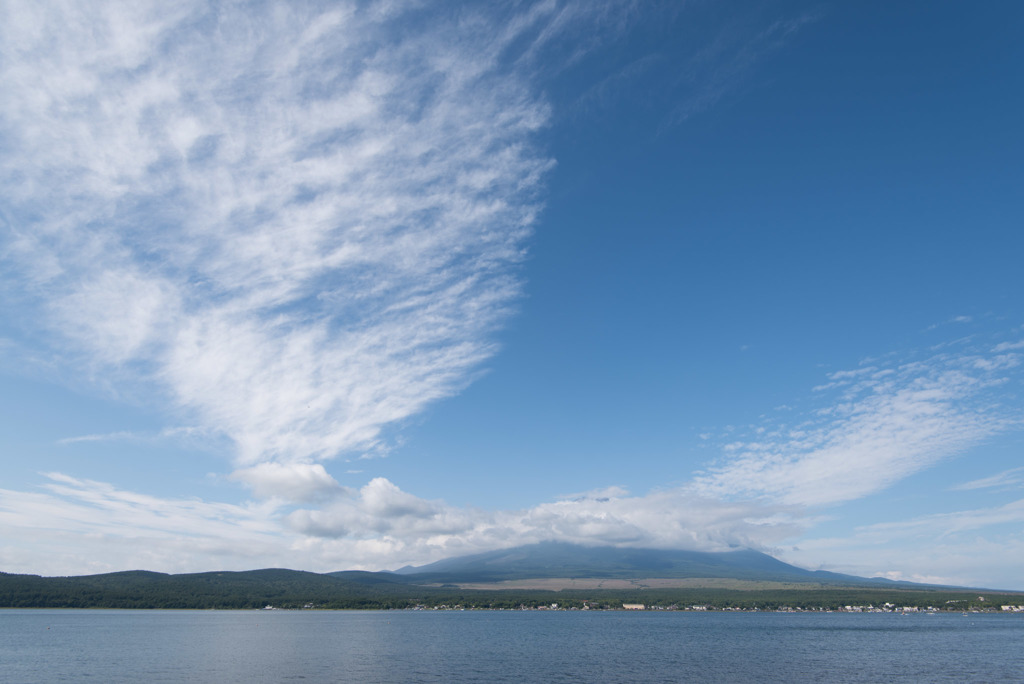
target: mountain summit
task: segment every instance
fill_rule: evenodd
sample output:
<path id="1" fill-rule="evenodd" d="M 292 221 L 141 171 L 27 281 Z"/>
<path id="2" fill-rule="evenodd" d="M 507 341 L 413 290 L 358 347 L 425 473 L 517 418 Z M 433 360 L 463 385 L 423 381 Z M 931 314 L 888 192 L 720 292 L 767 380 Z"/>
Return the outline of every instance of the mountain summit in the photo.
<path id="1" fill-rule="evenodd" d="M 634 579 L 647 578 L 705 578 L 827 584 L 892 584 L 890 580 L 864 578 L 823 571 L 810 571 L 787 564 L 763 553 L 749 549 L 720 552 L 621 548 L 604 546 L 592 547 L 559 542 L 543 542 L 521 547 L 447 559 L 419 567 L 408 566 L 395 571 L 415 582 L 482 583 L 548 578 Z"/>

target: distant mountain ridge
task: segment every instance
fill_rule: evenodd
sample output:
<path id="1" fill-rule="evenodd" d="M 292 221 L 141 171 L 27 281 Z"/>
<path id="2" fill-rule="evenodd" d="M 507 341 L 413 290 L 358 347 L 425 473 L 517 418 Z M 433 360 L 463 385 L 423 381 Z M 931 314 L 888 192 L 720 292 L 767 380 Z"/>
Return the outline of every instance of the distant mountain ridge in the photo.
<path id="1" fill-rule="evenodd" d="M 550 605 L 556 592 L 559 604 L 580 607 L 593 599 L 613 607 L 626 602 L 657 602 L 661 605 L 697 603 L 758 609 L 781 605 L 835 606 L 913 599 L 920 605 L 986 606 L 977 589 L 942 587 L 801 569 L 751 549 L 714 553 L 693 551 L 589 547 L 556 542 L 543 543 L 449 559 L 419 567 L 407 567 L 395 572 L 341 571 L 323 574 L 285 569 L 210 572 L 174 575 L 147 571 L 129 571 L 72 577 L 49 577 L 0 573 L 0 607 L 234 609 L 274 607 L 285 608 L 369 609 L 467 605 L 488 608 Z M 1003 603 L 1021 605 L 1021 593 L 1006 593 Z"/>
<path id="2" fill-rule="evenodd" d="M 436 582 L 453 584 L 498 582 L 545 578 L 595 578 L 618 579 L 667 578 L 708 578 L 838 585 L 916 585 L 879 578 L 865 578 L 824 571 L 810 571 L 790 565 L 763 553 L 749 549 L 720 552 L 621 548 L 608 546 L 590 547 L 560 542 L 543 542 L 536 544 L 448 559 L 418 567 L 406 566 L 395 573 L 417 583 Z"/>

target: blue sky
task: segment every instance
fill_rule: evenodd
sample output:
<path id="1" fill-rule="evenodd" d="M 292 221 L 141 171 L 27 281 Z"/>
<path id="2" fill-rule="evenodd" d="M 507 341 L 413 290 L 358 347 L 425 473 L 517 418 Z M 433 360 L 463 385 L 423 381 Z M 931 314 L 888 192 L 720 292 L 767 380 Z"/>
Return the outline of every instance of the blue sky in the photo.
<path id="1" fill-rule="evenodd" d="M 751 546 L 803 567 L 913 580 L 1024 589 L 1024 458 L 1022 226 L 1024 10 L 1016 3 L 628 2 L 416 3 L 98 3 L 89 7 L 9 0 L 0 32 L 0 496 L 0 570 L 46 574 L 79 574 L 136 568 L 174 572 L 278 566 L 318 571 L 389 568 L 548 539 L 594 544 L 712 550 Z"/>

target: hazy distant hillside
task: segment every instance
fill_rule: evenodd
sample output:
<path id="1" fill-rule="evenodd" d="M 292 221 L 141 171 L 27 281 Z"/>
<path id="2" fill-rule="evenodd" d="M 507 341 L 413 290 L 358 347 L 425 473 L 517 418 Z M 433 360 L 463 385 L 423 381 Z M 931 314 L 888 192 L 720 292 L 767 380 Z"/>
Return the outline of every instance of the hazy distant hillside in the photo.
<path id="1" fill-rule="evenodd" d="M 282 569 L 173 575 L 140 571 L 73 577 L 46 577 L 0 573 L 0 607 L 211 608 L 404 608 L 428 606 L 464 606 L 493 608 L 550 605 L 555 592 L 562 606 L 581 607 L 587 601 L 614 608 L 628 602 L 665 606 L 699 604 L 746 609 L 771 609 L 778 606 L 834 607 L 899 601 L 899 605 L 944 606 L 950 609 L 1024 603 L 1019 595 L 991 596 L 988 604 L 973 590 L 946 588 L 802 570 L 750 549 L 719 553 L 587 547 L 559 543 L 544 543 L 446 560 L 417 568 L 404 568 L 397 573 L 346 571 L 323 574 Z"/>
<path id="2" fill-rule="evenodd" d="M 625 603 L 641 603 L 666 608 L 696 604 L 720 608 L 770 610 L 783 606 L 811 609 L 835 609 L 841 606 L 883 604 L 944 607 L 948 610 L 987 609 L 1004 604 L 1024 604 L 1022 595 L 991 593 L 981 599 L 979 591 L 891 582 L 802 570 L 751 550 L 717 553 L 592 548 L 548 543 L 447 560 L 398 573 L 346 571 L 325 574 L 279 569 L 175 575 L 140 571 L 73 577 L 0 574 L 0 607 L 102 608 L 281 608 L 360 609 L 443 607 L 513 608 L 547 606 L 554 602 L 568 609 L 595 606 L 619 609 Z"/>
<path id="3" fill-rule="evenodd" d="M 510 549 L 442 560 L 425 566 L 402 568 L 396 572 L 415 582 L 472 583 L 541 578 L 712 578 L 830 584 L 894 584 L 887 580 L 863 578 L 821 571 L 809 571 L 784 563 L 765 554 L 748 549 L 724 552 L 708 552 L 600 547 L 588 547 L 564 543 L 545 542 Z"/>

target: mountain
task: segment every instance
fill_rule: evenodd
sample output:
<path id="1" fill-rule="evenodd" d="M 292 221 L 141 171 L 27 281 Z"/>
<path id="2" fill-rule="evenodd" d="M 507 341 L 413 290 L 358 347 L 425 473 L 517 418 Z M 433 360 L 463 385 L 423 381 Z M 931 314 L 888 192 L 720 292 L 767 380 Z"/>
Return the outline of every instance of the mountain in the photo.
<path id="1" fill-rule="evenodd" d="M 749 609 L 770 609 L 779 605 L 834 608 L 839 606 L 895 603 L 899 605 L 942 606 L 957 610 L 1024 603 L 1020 593 L 1001 592 L 981 597 L 979 590 L 916 584 L 805 570 L 749 549 L 715 553 L 689 551 L 590 547 L 550 542 L 449 559 L 419 567 L 406 567 L 397 572 L 344 571 L 322 574 L 284 569 L 170 575 L 156 572 L 132 571 L 73 577 L 46 577 L 0 573 L 0 607 L 102 608 L 202 608 L 239 609 L 263 607 L 349 609 L 460 606 L 499 608 L 549 606 L 556 595 L 561 606 L 581 607 L 591 601 L 614 608 L 628 601 L 663 606 L 698 604 Z"/>
<path id="2" fill-rule="evenodd" d="M 705 578 L 838 585 L 914 585 L 876 578 L 869 579 L 824 571 L 810 571 L 787 564 L 763 553 L 748 549 L 720 552 L 620 548 L 614 547 L 590 547 L 558 542 L 543 542 L 537 544 L 442 560 L 425 566 L 400 568 L 396 573 L 415 583 L 438 583 L 451 584 L 486 583 L 547 578 L 639 579 L 656 578 Z"/>

